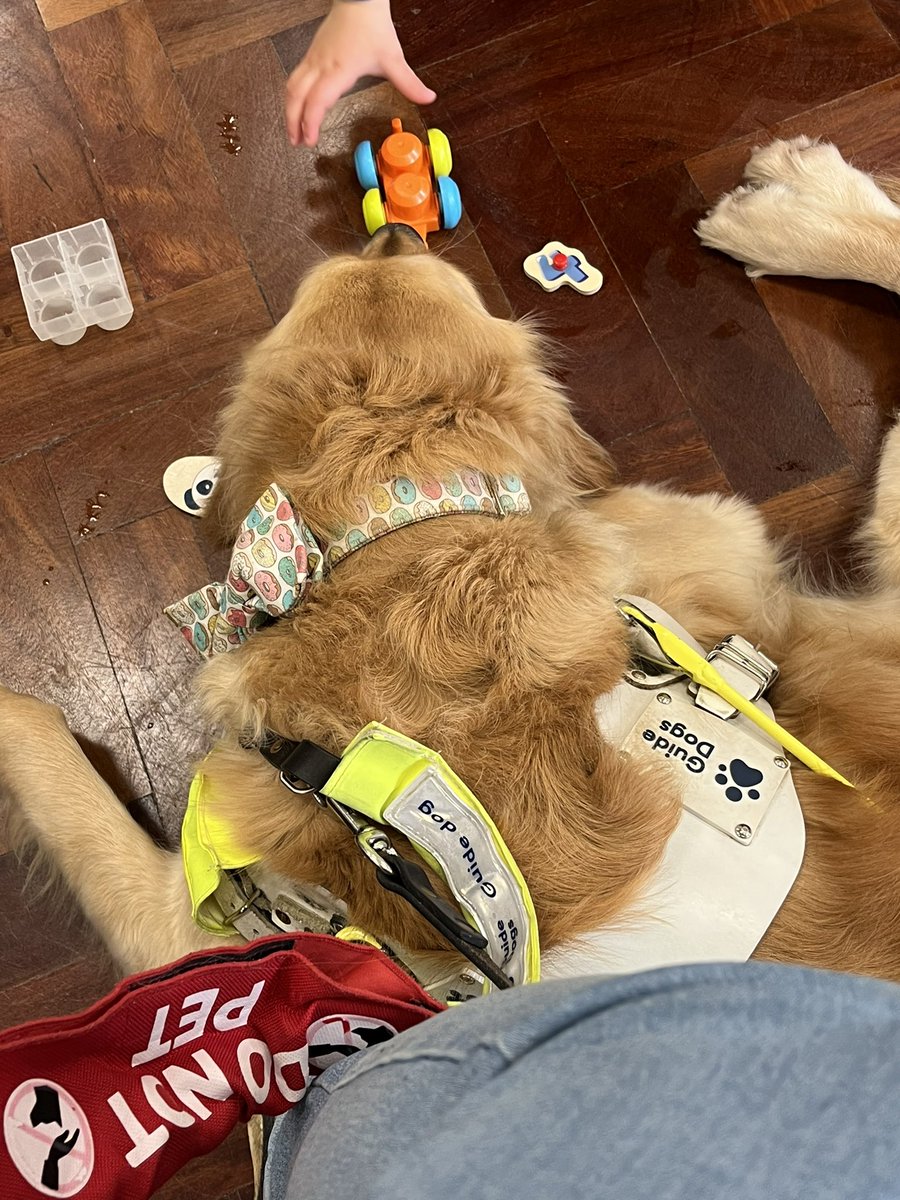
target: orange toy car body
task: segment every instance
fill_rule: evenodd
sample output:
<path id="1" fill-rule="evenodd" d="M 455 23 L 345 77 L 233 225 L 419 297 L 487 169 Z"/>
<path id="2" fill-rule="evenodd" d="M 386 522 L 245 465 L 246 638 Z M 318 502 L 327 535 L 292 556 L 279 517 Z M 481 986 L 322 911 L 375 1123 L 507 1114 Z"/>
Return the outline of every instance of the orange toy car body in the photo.
<path id="1" fill-rule="evenodd" d="M 425 241 L 428 234 L 443 228 L 454 228 L 462 215 L 458 187 L 450 177 L 452 157 L 448 140 L 440 130 L 429 130 L 427 146 L 416 134 L 403 130 L 401 119 L 393 118 L 391 134 L 384 140 L 376 156 L 371 142 L 362 142 L 356 148 L 354 159 L 358 179 L 366 191 L 362 205 L 368 231 L 372 234 L 385 223 L 400 223 L 414 228 Z"/>

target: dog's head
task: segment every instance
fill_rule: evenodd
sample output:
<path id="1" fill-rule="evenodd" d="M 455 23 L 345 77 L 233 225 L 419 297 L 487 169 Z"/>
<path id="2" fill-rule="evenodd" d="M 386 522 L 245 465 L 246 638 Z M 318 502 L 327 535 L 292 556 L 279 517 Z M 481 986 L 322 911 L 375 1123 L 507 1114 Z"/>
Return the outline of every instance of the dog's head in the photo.
<path id="1" fill-rule="evenodd" d="M 473 285 L 461 271 L 429 252 L 413 230 L 391 225 L 374 237 L 360 256 L 337 256 L 306 275 L 284 320 L 250 353 L 233 401 L 223 416 L 218 451 L 224 467 L 207 518 L 226 543 L 264 488 L 275 478 L 293 495 L 312 524 L 352 512 L 348 505 L 374 482 L 422 471 L 441 472 L 472 463 L 487 471 L 520 473 L 536 506 L 560 504 L 608 486 L 613 475 L 607 455 L 574 421 L 563 393 L 545 370 L 549 349 L 529 325 L 490 316 Z"/>

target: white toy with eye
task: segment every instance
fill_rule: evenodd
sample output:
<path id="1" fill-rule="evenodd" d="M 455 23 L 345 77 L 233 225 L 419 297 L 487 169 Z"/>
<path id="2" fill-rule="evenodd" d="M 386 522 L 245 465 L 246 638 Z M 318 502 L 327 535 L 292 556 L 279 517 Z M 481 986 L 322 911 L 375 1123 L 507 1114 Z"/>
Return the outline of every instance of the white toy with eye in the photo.
<path id="1" fill-rule="evenodd" d="M 218 477 L 220 467 L 219 460 L 210 456 L 187 456 L 174 461 L 166 470 L 163 477 L 163 489 L 170 502 L 182 511 L 194 516 L 200 517 L 212 494 Z"/>

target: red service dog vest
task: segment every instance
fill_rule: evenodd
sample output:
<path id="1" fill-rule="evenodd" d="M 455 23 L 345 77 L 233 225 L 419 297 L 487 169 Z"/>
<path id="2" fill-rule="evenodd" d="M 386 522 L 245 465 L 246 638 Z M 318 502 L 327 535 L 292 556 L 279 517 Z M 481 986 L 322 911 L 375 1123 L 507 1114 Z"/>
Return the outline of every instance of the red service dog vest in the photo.
<path id="1" fill-rule="evenodd" d="M 3 1113 L 0 1143 L 0 1195 L 5 1200 L 32 1200 L 35 1196 L 80 1197 L 84 1200 L 145 1200 L 188 1160 L 213 1150 L 237 1124 L 256 1114 L 279 1115 L 303 1099 L 311 1078 L 342 1057 L 377 1044 L 443 1009 L 381 952 L 324 936 L 304 934 L 266 938 L 244 947 L 195 954 L 165 968 L 126 979 L 111 994 L 80 1015 L 29 1023 L 0 1033 L 0 1107 Z"/>

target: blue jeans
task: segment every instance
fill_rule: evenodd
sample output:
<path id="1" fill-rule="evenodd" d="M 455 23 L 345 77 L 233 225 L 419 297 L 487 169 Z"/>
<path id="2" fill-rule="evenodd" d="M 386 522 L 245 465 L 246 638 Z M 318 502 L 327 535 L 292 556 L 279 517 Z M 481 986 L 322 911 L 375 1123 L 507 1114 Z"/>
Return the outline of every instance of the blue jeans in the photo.
<path id="1" fill-rule="evenodd" d="M 673 968 L 628 977 L 548 982 L 469 1002 L 330 1068 L 319 1077 L 302 1105 L 278 1120 L 270 1139 L 264 1200 L 540 1200 L 608 1197 L 612 1200 L 869 1200 L 900 1196 L 900 986 L 867 979 L 757 963 Z"/>

